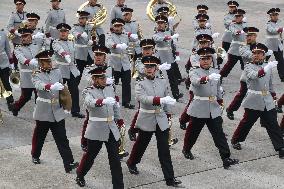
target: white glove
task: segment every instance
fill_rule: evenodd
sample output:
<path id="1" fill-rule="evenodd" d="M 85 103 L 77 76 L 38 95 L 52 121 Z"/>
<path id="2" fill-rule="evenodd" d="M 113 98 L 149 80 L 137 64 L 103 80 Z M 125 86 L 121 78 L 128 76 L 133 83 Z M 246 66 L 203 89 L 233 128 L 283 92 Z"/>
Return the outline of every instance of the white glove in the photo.
<path id="1" fill-rule="evenodd" d="M 114 81 L 114 79 L 112 78 L 107 78 L 106 81 L 107 86 L 108 85 L 112 85 Z"/>
<path id="2" fill-rule="evenodd" d="M 271 69 L 277 66 L 278 62 L 279 61 L 272 61 L 268 62 L 268 64 L 264 67 L 264 71 L 267 72 Z"/>
<path id="3" fill-rule="evenodd" d="M 211 25 L 210 23 L 206 23 L 205 25 L 207 28 L 212 26 Z"/>
<path id="4" fill-rule="evenodd" d="M 81 35 L 81 37 L 85 39 L 86 41 L 88 38 L 88 34 L 85 32 L 84 31 Z"/>
<path id="5" fill-rule="evenodd" d="M 269 49 L 267 53 L 266 52 L 266 56 L 271 56 L 273 53 L 273 51 Z"/>
<path id="6" fill-rule="evenodd" d="M 220 33 L 216 32 L 217 33 L 212 34 L 212 38 L 216 39 L 217 38 L 219 37 Z"/>
<path id="7" fill-rule="evenodd" d="M 34 58 L 30 60 L 29 65 L 36 67 L 38 66 L 38 60 Z"/>
<path id="8" fill-rule="evenodd" d="M 128 46 L 126 45 L 128 44 L 123 43 L 121 44 L 117 44 L 116 47 L 117 48 L 124 50 L 126 50 Z"/>
<path id="9" fill-rule="evenodd" d="M 113 105 L 117 102 L 116 101 L 113 97 L 108 97 L 105 99 L 103 99 L 102 104 L 107 105 Z"/>
<path id="10" fill-rule="evenodd" d="M 89 40 L 87 44 L 88 46 L 92 46 L 93 44 L 93 40 Z"/>
<path id="11" fill-rule="evenodd" d="M 170 16 L 168 18 L 168 22 L 171 23 L 175 22 L 174 21 L 174 17 Z"/>
<path id="12" fill-rule="evenodd" d="M 18 31 L 17 29 L 14 33 L 15 35 L 21 37 L 21 35 Z"/>
<path id="13" fill-rule="evenodd" d="M 159 70 L 169 70 L 171 68 L 171 64 L 166 63 L 162 63 L 164 64 L 159 65 Z"/>
<path id="14" fill-rule="evenodd" d="M 177 62 L 181 60 L 180 57 L 181 56 L 176 56 L 175 61 Z"/>
<path id="15" fill-rule="evenodd" d="M 247 18 L 245 17 L 243 17 L 242 21 L 245 22 L 247 22 Z"/>
<path id="16" fill-rule="evenodd" d="M 242 29 L 240 33 L 240 34 L 244 34 L 245 33 Z"/>
<path id="17" fill-rule="evenodd" d="M 174 105 L 176 103 L 176 99 L 171 98 L 170 96 L 168 96 L 161 98 L 160 101 L 161 104 L 165 104 Z"/>
<path id="18" fill-rule="evenodd" d="M 50 90 L 59 91 L 64 89 L 64 85 L 60 84 L 62 83 L 57 82 L 53 84 L 52 84 L 50 88 Z"/>
<path id="19" fill-rule="evenodd" d="M 138 35 L 136 34 L 131 34 L 130 37 L 131 38 L 135 40 L 139 39 L 138 38 Z"/>
<path id="20" fill-rule="evenodd" d="M 46 34 L 44 34 L 40 32 L 39 32 L 31 37 L 33 38 L 31 39 L 43 39 L 45 35 Z"/>
<path id="21" fill-rule="evenodd" d="M 65 55 L 65 58 L 66 62 L 70 64 L 72 61 L 71 56 L 69 55 Z"/>
<path id="22" fill-rule="evenodd" d="M 173 39 L 178 39 L 179 35 L 178 33 L 175 34 L 170 37 Z"/>
<path id="23" fill-rule="evenodd" d="M 221 75 L 219 74 L 213 73 L 209 75 L 209 80 L 213 80 L 218 81 L 221 77 Z"/>

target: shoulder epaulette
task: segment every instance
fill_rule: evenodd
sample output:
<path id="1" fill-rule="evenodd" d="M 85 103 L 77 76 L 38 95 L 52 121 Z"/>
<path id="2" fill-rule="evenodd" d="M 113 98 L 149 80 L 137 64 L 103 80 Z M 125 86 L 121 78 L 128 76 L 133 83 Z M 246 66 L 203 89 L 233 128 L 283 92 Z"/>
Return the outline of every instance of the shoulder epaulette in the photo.
<path id="1" fill-rule="evenodd" d="M 90 89 L 94 89 L 94 87 L 93 86 L 89 86 L 85 88 L 86 90 Z"/>
<path id="2" fill-rule="evenodd" d="M 38 70 L 34 71 L 34 74 L 37 74 L 43 72 L 41 70 Z"/>
<path id="3" fill-rule="evenodd" d="M 136 78 L 137 83 L 138 82 L 143 81 L 145 79 L 143 77 L 139 76 Z"/>
<path id="4" fill-rule="evenodd" d="M 72 25 L 74 26 L 79 26 L 79 24 L 77 23 L 75 24 Z"/>

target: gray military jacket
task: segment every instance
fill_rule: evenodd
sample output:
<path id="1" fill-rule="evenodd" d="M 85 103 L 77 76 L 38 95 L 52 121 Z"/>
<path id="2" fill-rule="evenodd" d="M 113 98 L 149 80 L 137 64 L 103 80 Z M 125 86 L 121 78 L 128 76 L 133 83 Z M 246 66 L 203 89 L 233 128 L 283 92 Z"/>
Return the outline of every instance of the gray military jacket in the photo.
<path id="1" fill-rule="evenodd" d="M 29 44 L 31 45 L 24 46 L 20 46 L 15 48 L 15 55 L 19 63 L 20 73 L 20 87 L 23 88 L 35 88 L 33 83 L 32 82 L 32 75 L 34 71 L 37 71 L 38 67 L 34 67 L 34 66 L 28 64 L 31 59 L 35 58 L 35 56 L 39 53 L 41 49 L 38 45 L 34 44 Z"/>
<path id="2" fill-rule="evenodd" d="M 59 102 L 59 91 L 56 91 L 48 90 L 44 87 L 47 85 L 51 85 L 57 82 L 63 83 L 62 77 L 59 69 L 54 69 L 49 72 L 51 73 L 43 72 L 39 71 L 34 74 L 32 80 L 37 91 L 37 96 L 38 94 L 36 105 L 33 113 L 33 117 L 34 119 L 39 121 L 58 122 L 66 118 L 69 114 L 65 113 Z"/>
<path id="3" fill-rule="evenodd" d="M 270 49 L 273 51 L 283 51 L 283 39 L 280 38 L 280 34 L 276 31 L 281 27 L 284 27 L 280 25 L 280 21 L 276 22 L 274 22 L 268 21 L 266 24 L 266 36 L 265 45 Z"/>
<path id="4" fill-rule="evenodd" d="M 45 50 L 46 48 L 46 42 L 45 35 L 42 39 L 40 38 L 33 38 L 32 41 L 35 45 L 36 44 L 41 48 L 43 49 L 41 50 Z M 33 32 L 32 36 L 33 36 L 39 33 L 42 33 L 42 30 L 40 28 L 36 28 Z"/>
<path id="5" fill-rule="evenodd" d="M 127 21 L 124 26 L 124 31 L 128 33 L 129 32 L 133 34 L 138 34 L 138 28 L 139 30 L 138 23 L 135 21 L 131 21 L 128 23 Z M 134 40 L 130 38 L 130 43 L 136 44 L 135 45 L 135 50 L 136 54 L 140 54 L 142 51 L 140 45 L 140 40 Z"/>
<path id="6" fill-rule="evenodd" d="M 224 22 L 225 31 L 222 37 L 222 41 L 225 42 L 231 43 L 232 39 L 233 41 L 232 34 L 229 29 L 230 26 L 232 22 L 233 19 L 234 21 L 235 14 L 227 13 L 224 18 L 223 22 Z"/>
<path id="7" fill-rule="evenodd" d="M 72 28 L 71 32 L 75 38 L 75 59 L 84 60 L 82 61 L 87 61 L 87 58 L 89 54 L 92 59 L 94 58 L 92 50 L 92 46 L 89 46 L 87 42 L 93 38 L 91 36 L 92 26 L 88 25 L 84 26 L 81 26 L 77 24 Z M 88 35 L 88 39 L 85 39 L 80 36 L 83 32 L 86 32 Z"/>
<path id="8" fill-rule="evenodd" d="M 231 30 L 233 40 L 232 41 L 230 47 L 228 51 L 229 54 L 237 56 L 240 56 L 239 49 L 241 45 L 245 44 L 245 34 L 240 34 L 238 33 L 244 29 L 242 28 L 245 28 L 247 24 L 244 22 L 242 23 L 232 23 L 229 27 L 230 32 Z"/>
<path id="9" fill-rule="evenodd" d="M 11 58 L 12 57 L 11 50 L 10 46 L 9 41 L 5 32 L 4 31 L 0 31 L 0 68 L 3 69 L 9 67 L 10 63 L 9 62 L 9 58 Z"/>
<path id="10" fill-rule="evenodd" d="M 153 36 L 153 40 L 154 40 L 156 44 L 155 48 L 157 51 L 157 56 L 161 61 L 161 63 L 166 63 L 170 64 L 174 63 L 174 57 L 172 49 L 172 40 L 164 40 L 166 36 L 170 36 L 172 35 L 170 31 L 157 31 Z"/>
<path id="11" fill-rule="evenodd" d="M 128 6 L 126 5 L 125 5 L 121 7 L 117 5 L 113 5 L 115 6 L 111 9 L 110 18 L 110 20 L 111 21 L 116 18 L 120 18 L 123 19 L 121 8 L 126 7 Z M 110 21 L 110 29 L 111 27 L 112 29 L 112 24 Z"/>
<path id="12" fill-rule="evenodd" d="M 196 37 L 201 34 L 207 34 L 211 36 L 212 36 L 213 32 L 212 33 L 211 27 L 208 27 L 202 28 L 199 27 L 195 29 L 194 38 L 192 42 L 192 49 L 197 49 L 199 43 L 196 38 Z"/>
<path id="13" fill-rule="evenodd" d="M 161 98 L 169 95 L 168 87 L 168 83 L 167 80 L 162 78 L 157 77 L 153 80 L 150 80 L 146 78 L 142 79 L 142 80 L 137 82 L 135 86 L 136 98 L 137 100 L 140 104 L 140 109 L 139 114 L 137 119 L 136 128 L 138 128 L 144 131 L 156 131 L 156 125 L 158 125 L 162 131 L 163 131 L 169 128 L 168 120 L 166 114 L 172 113 L 170 111 L 170 106 L 168 105 L 153 106 L 153 98 L 156 97 L 161 97 Z M 149 113 L 144 111 L 155 110 L 158 112 L 156 113 Z"/>
<path id="14" fill-rule="evenodd" d="M 245 70 L 244 68 L 245 75 L 247 79 L 247 83 L 248 91 L 244 100 L 242 106 L 249 109 L 263 111 L 266 109 L 268 111 L 276 107 L 275 106 L 271 93 L 274 93 L 273 85 L 272 80 L 273 80 L 272 71 L 270 70 L 263 76 L 259 74 L 260 72 L 265 71 L 262 70 L 266 64 L 266 63 L 259 65 L 250 63 L 245 65 Z M 256 92 L 254 91 L 259 91 L 256 93 L 263 93 L 261 94 L 255 94 Z M 252 92 L 249 91 L 251 90 Z"/>
<path id="15" fill-rule="evenodd" d="M 113 86 L 106 86 L 103 90 L 92 86 L 83 90 L 82 94 L 83 94 L 85 106 L 86 106 L 89 113 L 89 118 L 87 128 L 85 134 L 85 138 L 92 140 L 108 141 L 110 132 L 112 132 L 117 142 L 119 140 L 120 136 L 119 130 L 115 122 L 120 119 L 121 119 L 120 110 L 119 104 L 117 103 L 112 106 L 110 105 L 104 105 L 100 104 L 99 107 L 97 104 L 98 100 L 102 100 L 108 98 L 106 97 L 111 97 L 115 98 L 115 94 Z M 97 118 L 113 118 L 109 121 L 96 121 Z"/>
<path id="16" fill-rule="evenodd" d="M 49 10 L 48 15 L 45 22 L 45 31 L 46 33 L 50 33 L 52 38 L 54 39 L 58 39 L 59 37 L 59 32 L 56 28 L 57 25 L 61 23 L 66 23 L 65 13 L 62 8 L 57 10 L 55 9 L 50 9 L 50 12 Z"/>
<path id="17" fill-rule="evenodd" d="M 241 45 L 239 48 L 240 56 L 241 56 L 244 63 L 250 63 L 252 60 L 252 55 L 253 55 L 251 50 L 250 49 L 250 44 L 243 44 L 245 45 Z"/>
<path id="18" fill-rule="evenodd" d="M 74 42 L 72 41 L 67 40 L 67 41 L 56 39 L 52 44 L 54 52 L 55 52 L 54 55 L 56 62 L 57 67 L 60 69 L 62 76 L 65 79 L 70 79 L 70 74 L 72 73 L 74 77 L 76 77 L 80 75 L 80 73 L 75 64 L 74 55 L 75 51 L 74 50 Z M 70 55 L 72 60 L 70 64 L 66 61 L 64 56 L 62 55 L 66 54 L 66 53 Z"/>
<path id="19" fill-rule="evenodd" d="M 190 70 L 189 75 L 191 82 L 191 90 L 196 98 L 194 98 L 189 107 L 187 111 L 187 114 L 194 117 L 199 118 L 211 118 L 213 119 L 217 117 L 221 116 L 222 112 L 221 107 L 218 103 L 217 100 L 221 100 L 222 96 L 220 88 L 220 81 L 211 80 L 207 80 L 209 81 L 203 83 L 201 78 L 207 77 L 208 76 L 213 73 L 219 73 L 219 70 L 212 68 L 208 68 L 210 69 L 206 70 L 202 68 L 196 68 Z M 211 100 L 213 101 L 207 100 L 203 100 L 197 99 L 197 97 L 210 97 L 215 98 Z"/>
<path id="20" fill-rule="evenodd" d="M 97 4 L 97 5 L 93 7 L 88 5 L 89 6 L 84 7 L 84 11 L 89 12 L 90 14 L 88 18 L 90 20 L 93 18 L 96 13 L 99 13 L 97 12 L 101 9 L 101 5 L 99 4 Z M 104 34 L 104 31 L 102 27 L 101 26 L 97 26 L 96 28 L 96 32 L 98 36 Z"/>
<path id="21" fill-rule="evenodd" d="M 17 30 L 19 26 L 20 26 L 23 21 L 27 20 L 26 14 L 28 13 L 24 11 L 23 13 L 13 12 L 12 12 L 11 16 L 10 16 L 8 21 L 7 30 L 10 31 L 11 29 L 15 29 Z M 17 44 L 17 45 L 21 44 L 21 40 L 20 36 L 15 35 L 15 37 L 12 41 L 13 44 Z"/>
<path id="22" fill-rule="evenodd" d="M 123 33 L 119 35 L 119 34 L 112 33 L 108 35 L 107 38 L 106 46 L 110 49 L 111 53 L 108 64 L 110 66 L 115 70 L 113 71 L 121 71 L 123 67 L 124 72 L 125 71 L 130 70 L 131 66 L 129 58 L 129 55 L 127 54 L 127 50 L 123 50 L 118 48 L 116 48 L 116 44 L 120 44 L 124 43 L 128 45 L 129 43 L 129 38 L 127 34 Z"/>

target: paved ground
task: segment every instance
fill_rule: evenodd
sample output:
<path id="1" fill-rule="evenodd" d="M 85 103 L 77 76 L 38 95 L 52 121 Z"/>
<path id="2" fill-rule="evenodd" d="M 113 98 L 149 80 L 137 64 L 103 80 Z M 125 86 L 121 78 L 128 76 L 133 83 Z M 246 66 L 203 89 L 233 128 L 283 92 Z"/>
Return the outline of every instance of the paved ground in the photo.
<path id="1" fill-rule="evenodd" d="M 261 189 L 284 188 L 284 178 L 283 174 L 284 162 L 279 159 L 271 144 L 266 131 L 257 124 L 251 131 L 241 151 L 232 150 L 232 157 L 239 158 L 241 163 L 229 170 L 224 170 L 217 150 L 214 145 L 209 133 L 205 127 L 192 151 L 196 157 L 194 161 L 186 160 L 181 153 L 183 142 L 184 131 L 179 129 L 178 116 L 184 107 L 187 100 L 186 96 L 176 105 L 173 125 L 174 135 L 180 139 L 179 143 L 172 148 L 171 152 L 176 176 L 183 181 L 183 187 L 200 189 L 209 188 L 223 189 L 244 188 L 256 188 Z M 61 159 L 51 136 L 49 135 L 44 146 L 41 158 L 42 164 L 36 166 L 32 164 L 30 155 L 31 145 L 31 138 L 34 125 L 32 114 L 34 104 L 32 100 L 23 108 L 18 117 L 13 117 L 8 110 L 3 99 L 0 103 L 5 123 L 0 129 L 0 188 L 10 189 L 53 188 L 76 188 L 75 180 L 75 174 L 65 174 Z M 214 30 L 223 33 L 222 23 L 226 1 L 219 0 L 201 1 L 175 0 L 179 13 L 182 17 L 183 21 L 179 29 L 180 37 L 179 45 L 182 60 L 179 66 L 185 76 L 184 65 L 188 57 L 192 36 L 191 20 L 195 14 L 195 8 L 198 3 L 205 3 L 210 7 L 209 14 L 214 25 Z M 138 166 L 140 173 L 138 177 L 129 174 L 124 160 L 122 163 L 126 188 L 166 188 L 157 156 L 155 140 L 154 137 L 146 152 L 142 161 Z M 259 41 L 263 41 L 264 33 L 264 27 L 267 17 L 265 13 L 269 7 L 279 7 L 284 9 L 284 1 L 260 0 L 240 1 L 241 7 L 248 11 L 248 19 L 249 25 L 254 25 L 260 28 Z M 103 148 L 90 172 L 86 177 L 87 188 L 111 188 L 111 179 L 105 147 Z M 82 155 L 80 148 L 80 131 L 83 120 L 68 118 L 66 122 L 67 132 L 75 159 L 79 161 Z M 152 24 L 147 18 L 145 11 L 147 0 L 127 0 L 128 7 L 135 7 L 136 17 L 143 27 L 144 35 L 149 37 L 152 33 Z M 240 67 L 238 64 L 228 78 L 224 80 L 224 89 L 226 90 L 225 103 L 228 104 L 239 87 Z M 43 0 L 32 1 L 28 0 L 27 10 L 38 12 L 42 16 L 41 25 L 49 8 L 49 1 Z M 69 0 L 62 3 L 67 15 L 68 23 L 75 23 L 75 10 L 84 0 Z M 10 0 L 0 0 L 0 29 L 6 25 L 8 16 L 14 7 Z M 242 116 L 243 108 L 236 115 L 236 120 L 230 121 L 224 115 L 224 129 L 229 139 Z M 128 126 L 135 111 L 122 110 L 124 118 Z M 282 83 L 275 76 L 275 88 L 278 96 L 284 92 Z M 113 1 L 104 1 L 104 5 L 110 10 Z M 127 149 L 131 151 L 132 142 L 127 141 Z M 86 87 L 86 82 L 82 82 L 79 89 Z M 179 88 L 186 94 L 185 86 L 183 85 Z M 15 97 L 19 97 L 19 92 L 15 91 Z M 221 44 L 219 39 L 216 44 Z M 280 120 L 283 115 L 279 115 Z"/>

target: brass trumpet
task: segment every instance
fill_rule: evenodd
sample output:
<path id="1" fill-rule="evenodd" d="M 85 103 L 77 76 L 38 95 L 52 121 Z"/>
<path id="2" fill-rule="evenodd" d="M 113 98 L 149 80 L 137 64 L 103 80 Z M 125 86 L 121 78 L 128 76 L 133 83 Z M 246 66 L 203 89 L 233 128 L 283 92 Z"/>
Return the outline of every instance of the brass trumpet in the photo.
<path id="1" fill-rule="evenodd" d="M 23 20 L 18 27 L 14 28 L 16 29 L 19 30 L 17 29 L 23 28 L 27 28 L 28 26 L 28 21 L 27 20 Z M 7 35 L 7 38 L 12 41 L 16 36 L 14 33 L 10 33 L 10 31 Z"/>
<path id="2" fill-rule="evenodd" d="M 17 70 L 13 71 L 12 72 L 9 78 L 9 82 L 12 88 L 17 89 L 21 88 L 20 87 L 20 75 L 19 71 L 15 71 Z"/>

